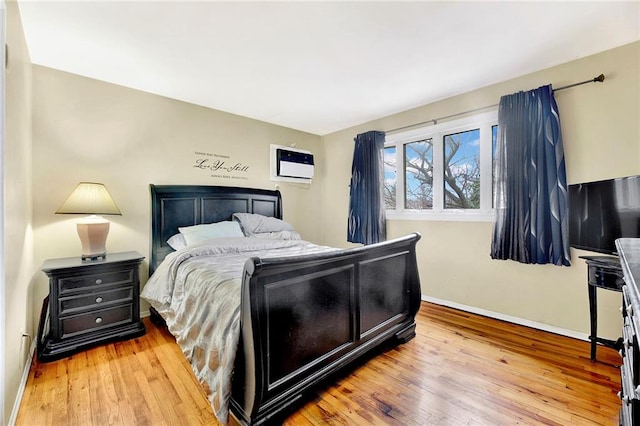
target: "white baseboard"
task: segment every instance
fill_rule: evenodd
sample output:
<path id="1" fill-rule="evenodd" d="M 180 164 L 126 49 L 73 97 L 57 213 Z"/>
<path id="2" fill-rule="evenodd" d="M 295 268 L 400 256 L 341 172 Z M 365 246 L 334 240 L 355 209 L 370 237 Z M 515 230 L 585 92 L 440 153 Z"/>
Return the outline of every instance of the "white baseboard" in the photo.
<path id="1" fill-rule="evenodd" d="M 544 331 L 568 337 L 586 341 L 589 341 L 588 334 L 579 332 L 525 319 L 479 308 L 428 296 L 422 294 L 422 300 L 432 303 L 484 316 L 512 323 L 533 328 Z"/>
<path id="2" fill-rule="evenodd" d="M 23 372 L 20 383 L 11 413 L 10 417 L 7 424 L 10 426 L 14 426 L 17 418 L 17 416 L 28 379 L 33 359 L 34 354 L 36 349 L 36 343 L 35 338 L 29 350 L 29 356 L 23 370 Z"/>

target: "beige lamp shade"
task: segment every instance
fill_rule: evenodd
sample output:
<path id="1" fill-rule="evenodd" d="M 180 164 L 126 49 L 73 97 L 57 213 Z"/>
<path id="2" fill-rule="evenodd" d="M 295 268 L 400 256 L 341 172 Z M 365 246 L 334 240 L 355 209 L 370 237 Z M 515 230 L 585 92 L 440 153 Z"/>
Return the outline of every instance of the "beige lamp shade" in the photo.
<path id="1" fill-rule="evenodd" d="M 84 214 L 107 215 L 121 215 L 120 211 L 104 185 L 100 183 L 84 182 L 80 182 L 68 198 L 56 212 L 56 214 Z"/>
<path id="2" fill-rule="evenodd" d="M 81 182 L 57 211 L 56 214 L 91 214 L 77 223 L 77 231 L 81 241 L 82 247 L 82 251 L 81 256 L 83 260 L 93 260 L 106 257 L 106 241 L 109 230 L 109 221 L 97 215 L 121 215 L 120 211 L 104 185 L 99 183 Z"/>

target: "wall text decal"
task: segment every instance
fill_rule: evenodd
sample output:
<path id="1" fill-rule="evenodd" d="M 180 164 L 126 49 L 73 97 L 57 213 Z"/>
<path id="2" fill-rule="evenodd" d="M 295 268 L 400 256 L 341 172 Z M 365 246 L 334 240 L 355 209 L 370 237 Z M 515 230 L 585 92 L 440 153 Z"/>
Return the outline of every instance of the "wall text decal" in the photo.
<path id="1" fill-rule="evenodd" d="M 230 156 L 226 155 L 195 151 L 196 157 L 194 167 L 201 170 L 212 172 L 211 177 L 216 178 L 249 180 L 246 176 L 242 175 L 247 173 L 250 166 L 240 162 L 232 161 Z"/>

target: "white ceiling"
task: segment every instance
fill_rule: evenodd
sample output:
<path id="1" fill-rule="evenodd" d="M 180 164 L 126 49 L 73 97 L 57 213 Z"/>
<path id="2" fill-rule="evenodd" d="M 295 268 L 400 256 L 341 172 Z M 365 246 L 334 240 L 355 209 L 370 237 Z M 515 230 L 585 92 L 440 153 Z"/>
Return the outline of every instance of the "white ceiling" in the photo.
<path id="1" fill-rule="evenodd" d="M 640 1 L 538 2 L 475 1 L 469 2 L 261 2 L 167 1 L 18 1 L 32 63 L 316 134 L 322 135 L 592 54 L 640 39 Z M 594 77 L 590 75 L 575 75 L 578 81 Z"/>

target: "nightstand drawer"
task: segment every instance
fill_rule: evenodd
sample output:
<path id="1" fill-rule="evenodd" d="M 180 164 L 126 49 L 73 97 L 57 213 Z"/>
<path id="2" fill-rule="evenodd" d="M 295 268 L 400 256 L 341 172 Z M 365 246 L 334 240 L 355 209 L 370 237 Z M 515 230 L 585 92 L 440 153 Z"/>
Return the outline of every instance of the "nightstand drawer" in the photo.
<path id="1" fill-rule="evenodd" d="M 85 290 L 86 287 L 100 285 L 111 285 L 129 283 L 133 283 L 133 279 L 134 269 L 125 270 L 97 273 L 99 274 L 86 275 L 63 278 L 59 279 L 60 295 L 70 291 L 81 290 Z"/>
<path id="2" fill-rule="evenodd" d="M 132 317 L 133 313 L 131 304 L 119 306 L 109 309 L 105 309 L 97 311 L 93 311 L 86 314 L 69 317 L 60 320 L 62 334 L 62 338 L 71 337 L 78 334 L 90 332 L 108 327 L 119 325 L 132 322 Z"/>
<path id="3" fill-rule="evenodd" d="M 60 315 L 64 315 L 82 310 L 93 308 L 99 308 L 105 305 L 121 302 L 131 302 L 133 299 L 133 286 L 114 289 L 107 291 L 101 291 L 86 295 L 84 294 L 73 297 L 63 298 L 60 299 Z"/>
<path id="4" fill-rule="evenodd" d="M 591 267 L 588 271 L 588 281 L 590 285 L 592 285 L 609 289 L 620 290 L 624 284 L 624 279 L 621 271 L 615 271 L 609 268 L 597 267 Z"/>

